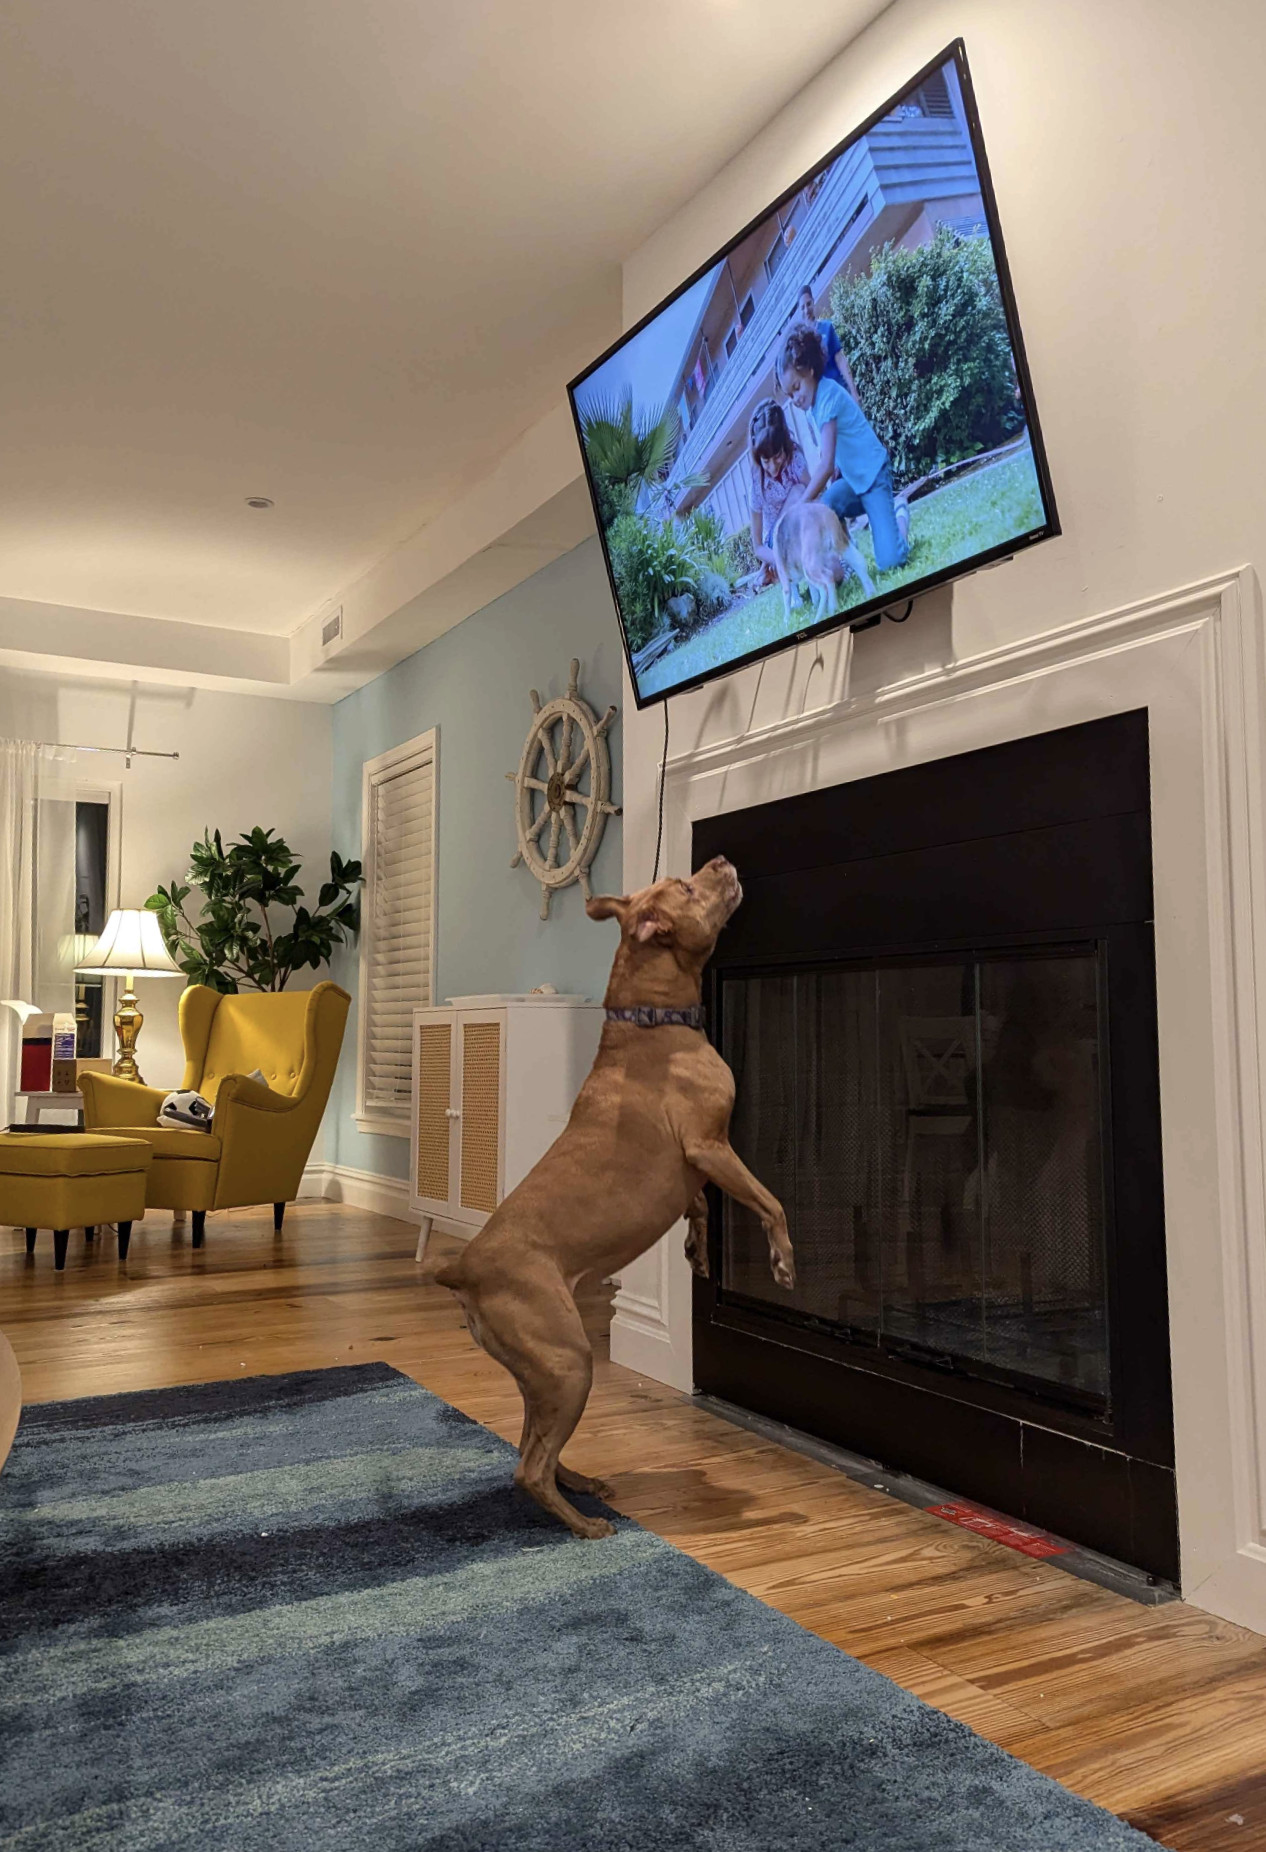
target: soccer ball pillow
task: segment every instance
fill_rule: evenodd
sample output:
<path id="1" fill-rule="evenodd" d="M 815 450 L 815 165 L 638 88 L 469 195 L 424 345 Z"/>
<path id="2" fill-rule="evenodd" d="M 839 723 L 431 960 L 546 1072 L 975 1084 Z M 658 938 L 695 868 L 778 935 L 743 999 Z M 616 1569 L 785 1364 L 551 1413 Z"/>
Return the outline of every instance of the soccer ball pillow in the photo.
<path id="1" fill-rule="evenodd" d="M 214 1106 L 195 1090 L 176 1090 L 166 1095 L 159 1110 L 158 1124 L 211 1131 L 214 1113 Z M 268 1083 L 262 1071 L 257 1068 L 247 1078 L 266 1087 Z"/>
<path id="2" fill-rule="evenodd" d="M 190 1090 L 175 1090 L 166 1095 L 159 1110 L 158 1121 L 160 1125 L 210 1130 L 214 1111 L 212 1104 L 197 1092 Z"/>

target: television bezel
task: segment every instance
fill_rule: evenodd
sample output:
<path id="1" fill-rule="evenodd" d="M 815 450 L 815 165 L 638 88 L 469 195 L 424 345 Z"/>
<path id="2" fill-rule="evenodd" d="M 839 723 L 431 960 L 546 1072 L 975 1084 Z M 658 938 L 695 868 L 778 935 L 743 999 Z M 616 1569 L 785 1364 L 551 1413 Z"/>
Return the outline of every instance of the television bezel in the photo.
<path id="1" fill-rule="evenodd" d="M 1061 534 L 1060 525 L 1011 275 L 964 42 L 960 36 L 950 43 L 858 126 L 759 212 L 668 295 L 624 333 L 569 383 L 567 392 L 636 707 L 640 711 L 745 668 L 783 650 L 847 626 L 863 629 L 878 621 L 891 607 L 973 574 Z M 1015 366 L 1024 401 L 1034 461 L 1047 518 L 1042 525 L 903 586 L 777 639 L 666 689 L 643 696 L 638 683 L 583 437 L 576 397 L 578 389 L 630 341 L 735 250 L 751 233 L 895 109 L 909 93 L 952 60 L 956 66 Z"/>

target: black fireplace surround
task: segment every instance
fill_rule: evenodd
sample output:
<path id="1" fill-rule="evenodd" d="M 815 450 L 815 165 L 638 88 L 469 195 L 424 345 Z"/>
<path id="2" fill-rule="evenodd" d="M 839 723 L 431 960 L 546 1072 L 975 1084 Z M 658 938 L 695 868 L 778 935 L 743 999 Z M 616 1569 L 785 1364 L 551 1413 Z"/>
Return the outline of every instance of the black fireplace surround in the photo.
<path id="1" fill-rule="evenodd" d="M 1165 1580 L 1178 1580 L 1156 1039 L 1147 719 L 1141 710 L 706 820 L 694 825 L 694 865 L 725 852 L 739 868 L 746 899 L 720 940 L 704 986 L 713 1038 L 736 1073 L 734 1146 L 786 1206 L 799 1274 L 793 1295 L 773 1285 L 760 1226 L 749 1212 L 713 1194 L 709 1279 L 694 1284 L 696 1387 L 1074 1539 Z"/>

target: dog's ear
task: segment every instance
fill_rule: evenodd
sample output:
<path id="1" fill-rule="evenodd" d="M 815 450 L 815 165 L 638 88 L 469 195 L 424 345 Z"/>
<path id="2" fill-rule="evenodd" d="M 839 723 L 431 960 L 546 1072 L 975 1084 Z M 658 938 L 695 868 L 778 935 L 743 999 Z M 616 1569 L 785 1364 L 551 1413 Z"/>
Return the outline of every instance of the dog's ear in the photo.
<path id="1" fill-rule="evenodd" d="M 633 935 L 639 943 L 646 943 L 656 938 L 666 939 L 672 936 L 673 928 L 671 922 L 652 908 L 641 914 L 636 923 Z"/>
<path id="2" fill-rule="evenodd" d="M 619 896 L 601 895 L 588 898 L 585 904 L 588 917 L 593 920 L 598 921 L 615 918 L 623 922 L 629 903 L 629 896 Z"/>

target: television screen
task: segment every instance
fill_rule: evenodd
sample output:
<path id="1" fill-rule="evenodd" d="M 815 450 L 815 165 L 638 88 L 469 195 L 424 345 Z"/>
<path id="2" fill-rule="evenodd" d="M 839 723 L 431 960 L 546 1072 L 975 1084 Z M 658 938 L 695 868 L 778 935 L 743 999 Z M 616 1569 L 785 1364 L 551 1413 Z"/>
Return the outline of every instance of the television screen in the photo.
<path id="1" fill-rule="evenodd" d="M 842 622 L 860 629 L 887 610 L 900 617 L 915 595 L 1059 532 L 963 45 L 958 42 L 570 385 L 569 391 L 639 708 Z"/>

